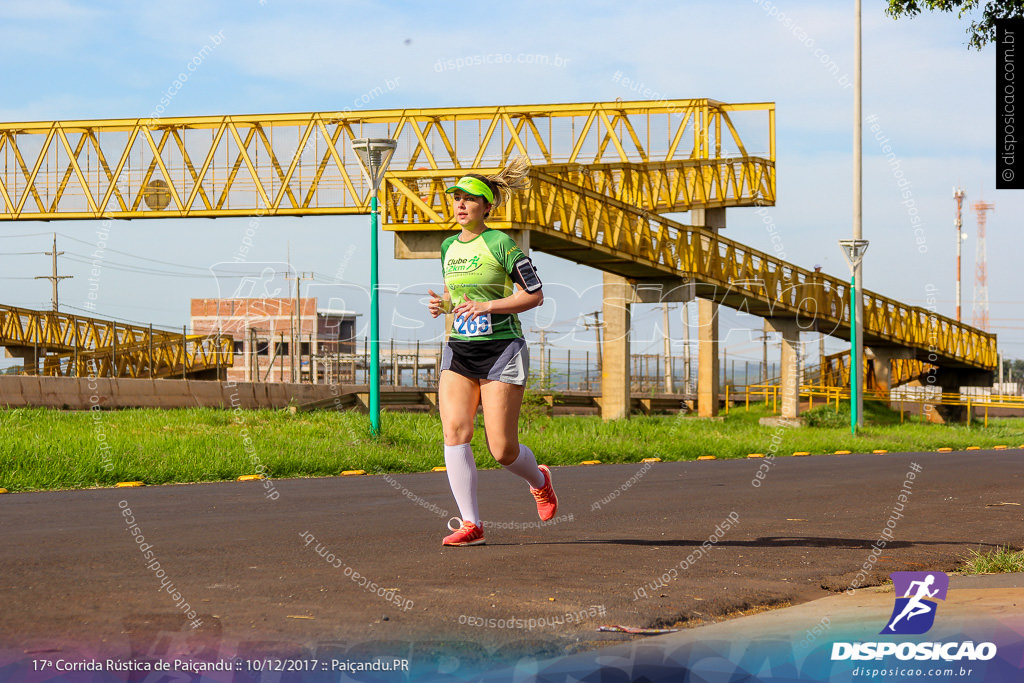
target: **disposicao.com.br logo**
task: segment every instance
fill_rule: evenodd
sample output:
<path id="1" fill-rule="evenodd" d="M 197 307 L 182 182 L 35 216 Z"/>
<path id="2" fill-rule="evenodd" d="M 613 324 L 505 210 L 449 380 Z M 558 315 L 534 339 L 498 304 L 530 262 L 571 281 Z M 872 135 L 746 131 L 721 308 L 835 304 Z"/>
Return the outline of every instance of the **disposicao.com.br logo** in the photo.
<path id="1" fill-rule="evenodd" d="M 936 600 L 945 600 L 949 584 L 949 577 L 943 572 L 895 572 L 890 575 L 892 579 L 896 598 L 893 610 L 880 635 L 920 635 L 930 630 L 934 623 L 939 604 Z M 838 642 L 833 644 L 831 660 L 880 660 L 888 656 L 894 656 L 900 660 L 986 661 L 995 657 L 998 651 L 994 643 L 986 642 L 976 644 L 972 641 L 952 642 Z"/>
<path id="2" fill-rule="evenodd" d="M 896 596 L 895 605 L 889 623 L 880 633 L 885 634 L 919 635 L 927 632 L 933 626 L 938 604 L 934 599 L 945 600 L 948 590 L 949 578 L 944 572 L 895 572 L 890 575 L 892 579 Z"/>

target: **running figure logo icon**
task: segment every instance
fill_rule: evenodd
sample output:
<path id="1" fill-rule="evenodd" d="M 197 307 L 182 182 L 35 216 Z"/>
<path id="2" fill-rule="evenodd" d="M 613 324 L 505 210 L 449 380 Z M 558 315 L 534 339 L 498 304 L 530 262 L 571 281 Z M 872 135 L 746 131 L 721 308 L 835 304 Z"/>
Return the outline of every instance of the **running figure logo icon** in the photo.
<path id="1" fill-rule="evenodd" d="M 896 597 L 894 609 L 886 627 L 879 633 L 886 634 L 920 635 L 928 631 L 933 625 L 937 608 L 937 600 L 945 600 L 948 590 L 949 576 L 942 572 L 895 572 L 890 575 L 893 581 Z"/>

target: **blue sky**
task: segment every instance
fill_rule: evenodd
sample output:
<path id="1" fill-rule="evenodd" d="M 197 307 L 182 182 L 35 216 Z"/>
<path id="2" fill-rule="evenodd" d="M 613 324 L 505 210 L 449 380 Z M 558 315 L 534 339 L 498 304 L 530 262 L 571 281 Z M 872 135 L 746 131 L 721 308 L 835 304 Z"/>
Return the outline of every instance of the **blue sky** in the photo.
<path id="1" fill-rule="evenodd" d="M 0 76 L 0 121 L 148 117 L 188 62 L 207 45 L 207 57 L 167 105 L 164 116 L 339 110 L 389 82 L 396 84 L 366 106 L 388 108 L 638 99 L 616 73 L 669 98 L 708 97 L 728 102 L 776 102 L 778 205 L 769 211 L 790 261 L 844 277 L 849 273 L 836 242 L 851 233 L 852 90 L 840 79 L 853 76 L 853 3 L 762 1 L 495 3 L 461 6 L 449 15 L 415 2 L 280 1 L 143 3 L 40 0 L 0 3 L 0 54 L 9 66 Z M 951 15 L 925 15 L 896 22 L 884 15 L 885 1 L 864 0 L 864 116 L 871 116 L 896 156 L 910 189 L 927 251 L 921 252 L 893 170 L 869 128 L 864 135 L 864 236 L 872 242 L 864 265 L 867 288 L 923 306 L 927 286 L 935 288 L 939 313 L 953 314 L 955 256 L 953 185 L 965 186 L 968 205 L 983 196 L 997 205 L 988 222 L 990 322 L 1007 357 L 1024 357 L 1024 297 L 1019 292 L 1017 222 L 1024 205 L 1019 192 L 995 190 L 994 47 L 978 52 L 967 49 L 966 22 Z M 247 219 L 209 221 L 155 220 L 114 223 L 107 262 L 97 306 L 98 314 L 174 327 L 187 323 L 189 298 L 221 295 L 209 267 L 231 258 L 245 231 Z M 291 262 L 296 271 L 312 271 L 352 283 L 344 292 L 324 281 L 308 283 L 311 292 L 361 308 L 353 290 L 368 280 L 367 217 L 269 218 L 261 221 L 250 262 Z M 76 276 L 60 284 L 61 305 L 82 306 L 88 290 L 87 265 L 71 259 L 94 243 L 97 224 L 88 222 L 0 223 L 0 269 L 0 292 L 0 302 L 30 307 L 49 307 L 50 283 L 29 278 L 50 273 L 49 257 L 29 253 L 49 249 L 51 231 L 57 231 L 62 273 Z M 600 307 L 600 273 L 544 254 L 534 256 L 548 289 L 548 304 L 524 318 L 524 327 L 558 329 L 557 346 L 584 349 L 592 334 L 576 324 L 577 315 Z M 382 238 L 381 279 L 406 293 L 388 299 L 396 312 L 394 329 L 382 328 L 383 337 L 436 339 L 440 331 L 420 306 L 418 292 L 439 279 L 437 262 L 393 260 L 390 234 Z M 732 358 L 760 359 L 760 346 L 750 341 L 761 320 L 727 313 L 723 340 Z M 751 209 L 731 211 L 726 236 L 767 251 L 773 247 L 761 220 Z M 659 352 L 661 309 L 638 305 L 634 311 L 634 352 Z M 969 322 L 974 275 L 975 216 L 968 209 L 963 269 L 965 317 Z M 443 68 L 446 61 L 508 53 L 515 63 Z M 673 337 L 680 336 L 679 309 L 673 311 Z M 843 349 L 843 340 L 830 340 L 829 350 Z"/>

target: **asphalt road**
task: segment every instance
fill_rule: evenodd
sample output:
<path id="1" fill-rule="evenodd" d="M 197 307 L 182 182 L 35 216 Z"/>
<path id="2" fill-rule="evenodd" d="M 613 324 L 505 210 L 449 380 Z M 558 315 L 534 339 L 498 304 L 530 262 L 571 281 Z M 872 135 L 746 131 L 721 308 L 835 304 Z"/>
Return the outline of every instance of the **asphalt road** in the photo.
<path id="1" fill-rule="evenodd" d="M 949 570 L 970 549 L 1024 544 L 1024 506 L 1001 503 L 1024 503 L 1024 452 L 1014 450 L 940 454 L 915 453 L 565 467 L 552 470 L 560 504 L 558 523 L 539 527 L 528 487 L 508 472 L 482 471 L 479 480 L 487 546 L 442 548 L 446 519 L 457 512 L 443 473 L 280 480 L 269 490 L 259 481 L 0 495 L 0 649 L 10 655 L 115 656 L 127 658 L 379 653 L 416 656 L 448 651 L 487 657 L 576 652 L 630 636 L 595 633 L 598 625 L 654 626 L 708 622 L 739 609 L 811 600 L 851 586 L 866 563 L 860 584 L 879 583 L 891 570 Z M 884 549 L 872 545 L 889 537 Z"/>

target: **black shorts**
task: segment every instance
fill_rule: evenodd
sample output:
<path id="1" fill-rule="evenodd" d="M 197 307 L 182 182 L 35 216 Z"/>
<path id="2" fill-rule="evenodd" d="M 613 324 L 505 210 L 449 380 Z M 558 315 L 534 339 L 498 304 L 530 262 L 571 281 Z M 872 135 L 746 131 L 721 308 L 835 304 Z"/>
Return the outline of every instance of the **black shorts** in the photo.
<path id="1" fill-rule="evenodd" d="M 493 380 L 523 386 L 527 382 L 529 361 L 528 348 L 524 338 L 465 341 L 461 340 L 448 340 L 443 349 L 441 370 L 449 370 L 469 378 Z"/>

